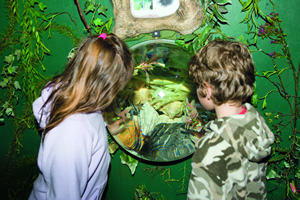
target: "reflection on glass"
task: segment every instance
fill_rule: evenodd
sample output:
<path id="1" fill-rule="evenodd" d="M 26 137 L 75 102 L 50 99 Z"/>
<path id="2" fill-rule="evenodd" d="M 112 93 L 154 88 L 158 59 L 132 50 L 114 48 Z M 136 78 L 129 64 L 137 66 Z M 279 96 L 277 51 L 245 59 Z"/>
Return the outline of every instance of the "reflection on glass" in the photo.
<path id="1" fill-rule="evenodd" d="M 152 10 L 153 8 L 153 0 L 133 0 L 134 6 L 134 10 Z"/>
<path id="2" fill-rule="evenodd" d="M 177 46 L 172 40 L 151 40 L 136 45 L 131 48 L 132 55 L 136 65 L 133 78 L 117 96 L 116 100 L 105 113 L 105 117 L 110 133 L 119 145 L 132 154 L 140 158 L 147 160 L 161 162 L 173 161 L 184 158 L 190 155 L 194 152 L 194 142 L 203 135 L 202 126 L 212 117 L 212 113 L 206 113 L 199 103 L 194 103 L 197 98 L 194 85 L 188 74 L 187 64 L 191 55 L 182 48 Z"/>
<path id="3" fill-rule="evenodd" d="M 180 5 L 180 1 L 178 0 L 130 0 L 130 8 L 132 16 L 136 18 L 159 18 L 169 16 L 175 13 L 178 9 Z"/>

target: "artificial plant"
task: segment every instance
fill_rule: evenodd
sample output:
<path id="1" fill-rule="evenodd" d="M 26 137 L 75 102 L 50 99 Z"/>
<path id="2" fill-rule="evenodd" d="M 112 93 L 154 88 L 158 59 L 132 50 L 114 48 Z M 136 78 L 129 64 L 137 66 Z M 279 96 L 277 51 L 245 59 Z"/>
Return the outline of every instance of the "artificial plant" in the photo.
<path id="1" fill-rule="evenodd" d="M 272 148 L 272 156 L 269 162 L 267 180 L 276 180 L 277 186 L 267 192 L 271 193 L 276 190 L 283 183 L 285 190 L 285 194 L 280 197 L 283 199 L 288 199 L 295 198 L 299 199 L 300 195 L 299 181 L 300 177 L 299 160 L 300 153 L 299 118 L 300 101 L 299 92 L 299 82 L 300 64 L 296 65 L 292 59 L 292 55 L 286 40 L 287 35 L 284 31 L 281 26 L 282 21 L 276 11 L 276 7 L 272 0 L 269 1 L 273 7 L 272 11 L 269 15 L 265 15 L 258 6 L 258 1 L 250 1 L 246 2 L 240 1 L 243 7 L 243 12 L 248 12 L 243 22 L 247 23 L 248 27 L 248 33 L 253 35 L 254 40 L 251 44 L 254 49 L 272 60 L 273 65 L 273 69 L 265 71 L 261 74 L 257 74 L 257 76 L 264 79 L 273 85 L 274 88 L 258 99 L 263 100 L 262 109 L 266 109 L 265 115 L 275 135 L 275 143 Z M 268 110 L 267 101 L 272 92 L 277 97 L 281 98 L 281 102 L 286 104 L 288 108 L 284 111 L 274 110 Z M 264 51 L 259 44 L 257 38 L 270 41 L 276 51 L 270 52 Z M 263 18 L 264 24 L 259 24 L 256 18 Z M 290 146 L 285 146 L 283 141 L 287 141 Z M 293 87 L 291 90 L 289 86 Z M 286 75 L 290 77 L 288 79 Z"/>

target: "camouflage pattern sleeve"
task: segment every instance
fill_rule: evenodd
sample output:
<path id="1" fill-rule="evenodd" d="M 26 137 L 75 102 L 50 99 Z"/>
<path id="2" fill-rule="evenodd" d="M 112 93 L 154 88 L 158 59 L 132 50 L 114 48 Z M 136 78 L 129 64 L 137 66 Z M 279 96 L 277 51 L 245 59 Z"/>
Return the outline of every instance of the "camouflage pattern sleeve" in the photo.
<path id="1" fill-rule="evenodd" d="M 192 161 L 192 170 L 190 178 L 188 193 L 187 199 L 191 200 L 202 199 L 200 200 L 211 199 L 266 199 L 266 178 L 267 160 L 271 149 L 270 145 L 274 142 L 274 136 L 259 113 L 250 104 L 246 104 L 247 111 L 245 115 L 236 115 L 211 121 L 206 126 L 206 135 L 199 140 L 195 145 L 196 151 L 193 156 Z"/>

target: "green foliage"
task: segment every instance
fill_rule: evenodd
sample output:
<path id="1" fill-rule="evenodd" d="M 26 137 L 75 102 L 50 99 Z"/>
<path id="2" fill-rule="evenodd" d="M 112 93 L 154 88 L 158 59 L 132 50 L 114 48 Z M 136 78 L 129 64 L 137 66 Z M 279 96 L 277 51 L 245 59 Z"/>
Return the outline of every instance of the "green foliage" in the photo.
<path id="1" fill-rule="evenodd" d="M 4 103 L 1 107 L 0 116 L 0 122 L 4 122 L 3 114 L 5 113 L 7 117 L 14 117 L 14 109 L 13 105 L 17 103 L 19 98 L 17 94 L 16 95 L 17 90 L 21 90 L 21 88 L 19 83 L 20 82 L 15 79 L 15 77 L 17 73 L 18 66 L 14 66 L 14 60 L 20 61 L 20 50 L 15 50 L 15 52 L 14 53 L 9 55 L 10 56 L 5 56 L 4 62 L 6 63 L 3 68 L 2 75 L 3 77 L 1 82 L 0 80 L 0 87 L 3 89 L 7 89 L 11 91 L 8 95 L 5 102 Z"/>
<path id="2" fill-rule="evenodd" d="M 300 151 L 299 130 L 299 125 L 298 121 L 299 115 L 299 75 L 300 67 L 296 68 L 291 58 L 289 47 L 285 39 L 286 35 L 279 24 L 283 21 L 279 17 L 279 13 L 275 13 L 275 6 L 273 2 L 269 0 L 274 10 L 269 15 L 265 15 L 258 5 L 259 0 L 247 0 L 246 2 L 239 0 L 242 7 L 241 11 L 246 13 L 245 18 L 239 23 L 247 23 L 248 33 L 252 39 L 245 40 L 243 34 L 237 39 L 249 46 L 256 48 L 255 50 L 260 52 L 272 60 L 274 70 L 265 71 L 261 74 L 256 74 L 257 77 L 263 78 L 271 83 L 274 87 L 261 98 L 257 93 L 257 86 L 255 83 L 254 92 L 251 101 L 254 106 L 257 106 L 260 100 L 262 100 L 262 109 L 267 109 L 269 105 L 268 98 L 271 94 L 277 94 L 286 102 L 290 109 L 283 113 L 276 111 L 270 111 L 265 113 L 266 119 L 270 124 L 275 134 L 275 143 L 272 149 L 272 157 L 269 162 L 269 168 L 267 176 L 268 180 L 275 180 L 278 184 L 270 193 L 276 190 L 283 183 L 286 188 L 286 193 L 284 198 L 295 198 L 299 193 L 297 183 L 297 179 L 299 179 L 299 155 Z M 220 28 L 220 23 L 226 22 L 225 18 L 217 13 L 216 9 L 222 12 L 226 13 L 225 5 L 230 1 L 223 1 L 201 0 L 202 5 L 205 15 L 205 23 L 202 24 L 201 28 L 197 30 L 192 34 L 181 36 L 176 40 L 176 43 L 194 53 L 210 41 L 217 38 L 212 36 L 219 34 L 222 39 L 234 39 L 223 34 Z M 259 39 L 270 40 L 270 44 L 274 45 L 274 48 L 279 50 L 271 52 L 266 52 L 259 47 Z M 283 136 L 288 136 L 290 146 L 286 148 L 283 144 Z M 293 78 L 292 80 L 286 80 L 282 76 L 287 74 L 288 72 Z M 286 66 L 280 66 L 278 59 L 284 59 Z M 293 85 L 294 91 L 290 91 L 286 89 L 288 85 L 291 85 L 291 81 Z M 258 24 L 259 19 L 265 20 L 266 24 Z"/>
<path id="3" fill-rule="evenodd" d="M 145 184 L 143 184 L 139 186 L 135 189 L 134 195 L 135 194 L 134 200 L 166 200 L 162 194 L 159 198 L 155 198 L 150 194 L 152 193 L 148 191 Z"/>
<path id="4" fill-rule="evenodd" d="M 132 175 L 134 175 L 136 168 L 138 164 L 138 161 L 122 151 L 120 155 L 121 161 L 121 163 L 126 165 L 128 166 L 130 170 Z"/>
<path id="5" fill-rule="evenodd" d="M 4 125 L 8 119 L 13 123 L 14 129 L 12 136 L 11 143 L 7 152 L 5 162 L 1 170 L 0 182 L 4 184 L 2 188 L 6 188 L 8 192 L 8 198 L 15 199 L 19 199 L 25 191 L 23 190 L 28 190 L 32 183 L 32 173 L 26 182 L 22 181 L 13 176 L 19 167 L 31 166 L 35 166 L 36 161 L 36 157 L 23 159 L 19 157 L 20 151 L 23 147 L 21 140 L 26 130 L 33 129 L 37 132 L 36 127 L 36 123 L 31 109 L 33 101 L 40 95 L 41 88 L 49 81 L 49 78 L 44 78 L 40 72 L 46 70 L 43 61 L 44 57 L 50 54 L 50 50 L 45 45 L 40 34 L 52 28 L 61 32 L 69 31 L 63 35 L 67 35 L 75 44 L 79 40 L 72 29 L 66 26 L 60 26 L 52 20 L 63 13 L 47 14 L 45 12 L 47 6 L 37 0 L 6 0 L 5 2 L 8 24 L 4 31 L 0 36 L 0 54 L 4 57 L 2 71 L 0 78 L 0 92 L 4 95 L 0 99 L 0 119 L 1 125 Z M 22 100 L 22 103 L 18 102 Z"/>
<path id="6" fill-rule="evenodd" d="M 204 13 L 204 19 L 202 24 L 200 28 L 193 33 L 192 34 L 182 35 L 175 40 L 176 44 L 185 48 L 190 52 L 194 54 L 201 48 L 205 45 L 210 41 L 219 37 L 223 39 L 231 38 L 222 33 L 220 28 L 220 24 L 227 24 L 227 19 L 222 15 L 228 12 L 226 8 L 227 3 L 228 4 L 232 2 L 229 0 L 201 0 L 202 9 Z M 215 37 L 214 35 L 220 35 Z"/>
<path id="7" fill-rule="evenodd" d="M 247 12 L 246 17 L 240 23 L 247 23 L 248 28 L 248 32 L 253 38 L 252 46 L 257 50 L 272 60 L 273 66 L 273 70 L 264 71 L 262 74 L 257 74 L 257 76 L 263 78 L 274 86 L 273 88 L 264 95 L 265 96 L 258 98 L 263 101 L 262 108 L 267 110 L 269 106 L 268 100 L 270 95 L 282 98 L 282 105 L 285 101 L 288 106 L 284 113 L 277 111 L 271 111 L 265 112 L 266 119 L 270 124 L 275 135 L 275 143 L 272 148 L 272 156 L 269 161 L 269 165 L 267 179 L 276 181 L 277 185 L 274 189 L 270 190 L 269 193 L 276 191 L 279 186 L 283 184 L 285 188 L 285 192 L 284 199 L 296 198 L 299 199 L 299 186 L 297 186 L 297 179 L 299 183 L 299 156 L 300 152 L 299 129 L 299 102 L 300 98 L 298 94 L 299 88 L 299 79 L 300 67 L 296 68 L 291 57 L 289 47 L 285 39 L 287 35 L 281 27 L 281 20 L 278 13 L 275 13 L 275 6 L 273 2 L 269 0 L 273 7 L 273 12 L 266 16 L 259 7 L 258 2 L 260 0 L 248 0 L 247 2 L 239 1 L 243 7 L 241 12 Z M 271 52 L 267 52 L 259 47 L 259 38 L 270 41 L 276 51 Z M 264 20 L 267 23 L 259 25 L 257 21 L 259 18 Z M 283 74 L 289 74 L 292 79 L 283 78 Z M 286 89 L 289 85 L 293 85 L 293 91 Z M 285 140 L 288 140 L 289 145 L 287 147 L 283 145 Z M 285 66 L 280 66 L 282 65 L 279 59 L 284 59 Z"/>
<path id="8" fill-rule="evenodd" d="M 51 38 L 51 29 L 53 32 L 53 30 L 58 32 L 60 34 L 67 37 L 73 44 L 74 46 L 78 46 L 80 44 L 81 40 L 82 39 L 78 37 L 76 32 L 70 27 L 66 25 L 62 24 L 58 24 L 58 23 L 54 21 L 55 18 L 62 15 L 67 14 L 72 22 L 76 25 L 79 33 L 79 29 L 77 25 L 74 20 L 69 13 L 65 12 L 61 12 L 63 13 L 53 13 L 46 15 L 49 16 L 49 17 L 45 19 L 47 21 L 47 25 L 44 28 L 44 30 L 48 32 L 48 39 Z M 81 36 L 82 38 L 82 35 Z"/>
<path id="9" fill-rule="evenodd" d="M 87 0 L 85 4 L 85 8 L 84 11 L 86 15 L 91 12 L 93 15 L 90 23 L 90 27 L 94 30 L 95 34 L 100 34 L 105 31 L 106 32 L 110 32 L 112 24 L 112 16 L 109 21 L 104 22 L 100 17 L 96 18 L 95 19 L 96 14 L 101 15 L 106 17 L 106 13 L 107 9 L 106 6 L 99 4 L 101 3 L 96 3 L 96 1 L 94 0 Z"/>
<path id="10" fill-rule="evenodd" d="M 4 114 L 7 117 L 13 117 L 16 127 L 16 133 L 13 140 L 11 152 L 7 155 L 13 154 L 12 153 L 22 147 L 19 138 L 20 134 L 22 134 L 20 127 L 29 128 L 34 128 L 34 122 L 33 117 L 28 109 L 23 109 L 23 116 L 16 116 L 16 106 L 18 105 L 20 97 L 24 96 L 26 100 L 24 107 L 31 107 L 32 102 L 38 96 L 38 83 L 46 79 L 35 69 L 38 65 L 45 69 L 41 61 L 43 59 L 44 55 L 50 52 L 43 43 L 40 37 L 40 33 L 43 27 L 39 20 L 44 21 L 42 18 L 45 6 L 37 1 L 27 1 L 23 3 L 23 12 L 20 19 L 19 8 L 20 6 L 18 1 L 6 1 L 7 10 L 10 10 L 7 14 L 9 25 L 1 36 L 1 55 L 5 52 L 14 52 L 4 57 L 4 65 L 2 69 L 0 85 L 2 91 L 5 95 L 5 98 L 1 99 L 0 121 L 5 122 Z M 17 26 L 19 22 L 21 26 Z M 18 27 L 21 30 L 17 30 Z M 25 126 L 22 125 L 24 122 Z"/>

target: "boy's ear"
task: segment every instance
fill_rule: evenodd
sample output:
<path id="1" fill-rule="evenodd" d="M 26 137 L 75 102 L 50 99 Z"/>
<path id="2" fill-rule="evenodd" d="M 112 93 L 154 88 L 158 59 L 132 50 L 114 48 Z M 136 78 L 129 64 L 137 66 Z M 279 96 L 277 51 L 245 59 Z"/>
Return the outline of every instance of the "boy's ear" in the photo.
<path id="1" fill-rule="evenodd" d="M 209 100 L 211 98 L 212 94 L 211 86 L 206 82 L 204 82 L 204 84 L 206 87 L 206 94 L 207 94 L 206 96 Z"/>

